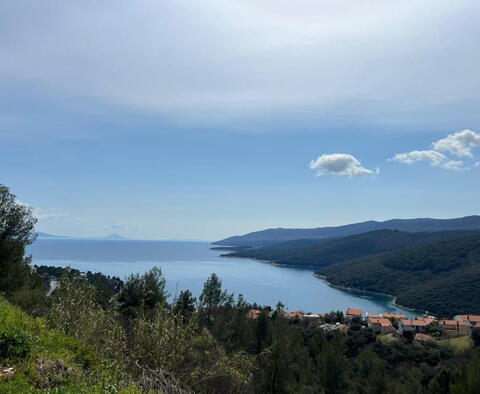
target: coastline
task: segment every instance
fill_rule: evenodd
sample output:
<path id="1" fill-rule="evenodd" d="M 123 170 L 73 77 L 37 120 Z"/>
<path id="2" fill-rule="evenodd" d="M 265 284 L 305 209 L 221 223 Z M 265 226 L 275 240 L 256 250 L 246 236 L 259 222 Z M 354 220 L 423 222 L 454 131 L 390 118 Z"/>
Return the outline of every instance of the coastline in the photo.
<path id="1" fill-rule="evenodd" d="M 411 312 L 422 313 L 417 309 L 405 306 L 398 303 L 397 302 L 398 297 L 391 294 L 374 291 L 360 289 L 339 285 L 334 284 L 328 281 L 326 276 L 314 273 L 313 272 L 313 276 L 314 276 L 320 279 L 329 286 L 335 288 L 342 290 L 367 294 L 372 294 L 384 296 L 392 298 L 391 304 L 399 308 L 404 309 Z"/>
<path id="2" fill-rule="evenodd" d="M 312 275 L 321 280 L 330 287 L 355 293 L 360 293 L 378 295 L 385 296 L 391 298 L 391 304 L 394 306 L 407 311 L 421 314 L 422 312 L 414 308 L 408 307 L 397 303 L 397 298 L 399 297 L 389 294 L 380 292 L 363 290 L 334 284 L 326 280 L 328 278 L 323 275 L 317 274 L 313 271 Z M 227 254 L 222 254 L 218 256 L 221 257 L 233 258 L 242 259 L 247 259 L 258 262 L 262 263 L 266 263 L 277 267 L 292 268 L 314 269 L 319 268 L 316 266 L 307 266 L 295 265 L 279 264 L 274 261 L 268 260 L 264 260 L 251 257 L 234 256 L 230 256 Z"/>

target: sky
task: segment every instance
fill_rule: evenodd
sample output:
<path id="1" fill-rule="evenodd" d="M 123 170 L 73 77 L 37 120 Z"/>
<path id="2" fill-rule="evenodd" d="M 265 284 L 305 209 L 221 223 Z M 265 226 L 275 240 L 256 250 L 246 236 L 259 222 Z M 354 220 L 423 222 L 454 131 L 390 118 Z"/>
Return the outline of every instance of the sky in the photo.
<path id="1" fill-rule="evenodd" d="M 74 236 L 97 236 L 115 233 L 138 239 L 191 239 L 212 240 L 272 227 L 320 227 L 370 220 L 423 217 L 447 218 L 479 214 L 480 172 L 480 5 L 479 1 L 407 0 L 392 2 L 381 0 L 282 0 L 126 1 L 17 0 L 0 2 L 0 183 L 6 184 L 22 203 L 31 206 L 38 220 L 37 231 Z"/>

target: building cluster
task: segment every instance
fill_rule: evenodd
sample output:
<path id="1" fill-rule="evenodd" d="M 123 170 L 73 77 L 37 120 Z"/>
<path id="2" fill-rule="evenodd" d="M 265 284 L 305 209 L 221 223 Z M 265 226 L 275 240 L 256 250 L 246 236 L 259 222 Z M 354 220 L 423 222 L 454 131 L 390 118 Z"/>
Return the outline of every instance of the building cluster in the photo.
<path id="1" fill-rule="evenodd" d="M 371 327 L 375 332 L 384 334 L 397 332 L 400 334 L 407 332 L 412 332 L 417 340 L 425 340 L 429 337 L 428 333 L 436 330 L 444 336 L 450 337 L 470 335 L 472 329 L 480 326 L 480 316 L 474 315 L 458 315 L 454 316 L 453 320 L 444 320 L 431 316 L 426 316 L 407 319 L 406 315 L 393 313 L 371 313 L 356 309 L 348 308 L 346 314 L 347 323 L 353 320 L 365 321 L 370 329 Z"/>
<path id="2" fill-rule="evenodd" d="M 339 323 L 329 324 L 322 321 L 320 328 L 330 331 L 346 329 L 353 322 L 357 322 L 362 323 L 370 328 L 375 332 L 379 334 L 403 334 L 410 331 L 414 336 L 415 340 L 421 341 L 432 340 L 431 334 L 436 332 L 445 337 L 453 337 L 470 335 L 473 328 L 480 328 L 480 316 L 476 315 L 456 315 L 452 320 L 446 320 L 438 319 L 433 316 L 426 316 L 410 318 L 403 314 L 395 313 L 376 313 L 366 312 L 360 309 L 348 308 L 345 315 L 345 324 Z M 327 315 L 314 313 L 304 313 L 300 311 L 286 312 L 282 314 L 285 318 L 302 320 L 311 319 L 317 319 L 322 320 Z M 258 309 L 252 309 L 247 314 L 247 318 L 254 319 L 258 318 L 263 312 Z M 274 311 L 270 311 L 267 316 L 271 317 Z"/>

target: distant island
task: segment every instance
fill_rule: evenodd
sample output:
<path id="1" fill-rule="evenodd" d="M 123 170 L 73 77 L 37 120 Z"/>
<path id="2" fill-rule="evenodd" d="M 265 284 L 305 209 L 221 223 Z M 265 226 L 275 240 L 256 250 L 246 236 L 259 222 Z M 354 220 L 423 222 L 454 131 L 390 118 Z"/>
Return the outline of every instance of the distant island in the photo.
<path id="1" fill-rule="evenodd" d="M 36 232 L 38 239 L 77 239 L 82 238 L 80 239 L 84 239 L 111 240 L 127 240 L 128 238 L 121 236 L 118 234 L 114 233 L 106 236 L 92 237 L 75 237 L 71 236 L 57 235 L 41 232 Z"/>

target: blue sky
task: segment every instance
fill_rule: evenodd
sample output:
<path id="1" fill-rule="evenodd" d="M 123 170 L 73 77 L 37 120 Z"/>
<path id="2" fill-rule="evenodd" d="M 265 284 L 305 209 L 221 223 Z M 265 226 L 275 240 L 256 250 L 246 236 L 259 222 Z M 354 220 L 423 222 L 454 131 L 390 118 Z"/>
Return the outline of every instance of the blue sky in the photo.
<path id="1" fill-rule="evenodd" d="M 0 3 L 0 182 L 10 186 L 21 201 L 35 208 L 39 231 L 80 236 L 116 233 L 135 238 L 182 238 L 211 240 L 269 227 L 307 227 L 344 224 L 361 220 L 421 217 L 447 218 L 479 213 L 480 137 L 480 57 L 479 28 L 480 5 L 474 1 L 404 1 L 393 4 L 382 1 L 269 1 L 164 1 L 18 1 Z"/>

